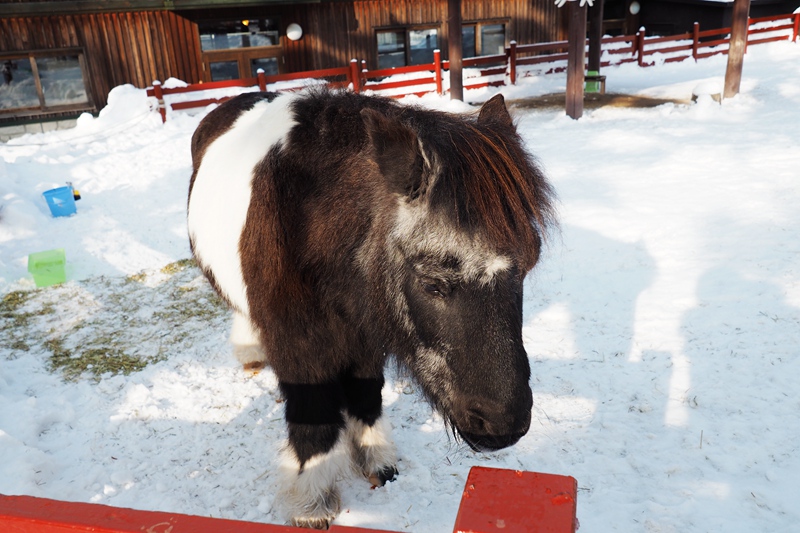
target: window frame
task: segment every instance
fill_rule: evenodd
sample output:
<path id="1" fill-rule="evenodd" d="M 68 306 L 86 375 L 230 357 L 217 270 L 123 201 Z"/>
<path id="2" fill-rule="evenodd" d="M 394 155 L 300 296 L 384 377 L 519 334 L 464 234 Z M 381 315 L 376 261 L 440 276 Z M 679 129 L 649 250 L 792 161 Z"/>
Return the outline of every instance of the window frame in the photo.
<path id="1" fill-rule="evenodd" d="M 94 111 L 95 107 L 84 47 L 68 47 L 66 48 L 42 49 L 27 50 L 14 52 L 0 52 L 0 62 L 23 59 L 30 61 L 31 68 L 38 100 L 38 105 L 0 109 L 0 119 L 31 117 L 50 114 L 75 112 Z M 36 61 L 37 58 L 41 59 L 60 56 L 77 56 L 83 84 L 86 96 L 86 102 L 81 103 L 48 105 L 45 96 L 44 88 Z"/>
<path id="2" fill-rule="evenodd" d="M 209 82 L 213 81 L 211 63 L 220 62 L 237 62 L 240 79 L 253 77 L 251 70 L 251 61 L 257 59 L 276 59 L 278 73 L 284 73 L 285 69 L 283 53 L 282 36 L 278 29 L 278 44 L 262 46 L 252 46 L 218 49 L 200 50 L 201 55 L 204 81 Z M 243 16 L 235 17 L 219 18 L 220 22 L 240 20 L 246 19 L 251 20 L 269 19 L 275 22 L 276 27 L 280 28 L 280 19 L 276 17 L 255 17 L 249 18 Z M 207 19 L 196 21 L 198 39 L 202 41 L 201 24 L 215 22 Z"/>
<path id="3" fill-rule="evenodd" d="M 501 18 L 497 19 L 490 19 L 470 20 L 462 22 L 462 39 L 463 37 L 463 28 L 467 26 L 471 26 L 475 28 L 475 54 L 468 57 L 486 57 L 482 54 L 483 40 L 482 26 L 503 25 L 504 43 L 504 49 L 508 47 L 510 42 L 509 33 L 510 19 L 506 18 Z M 490 55 L 499 55 L 497 54 L 487 54 Z"/>
<path id="4" fill-rule="evenodd" d="M 376 67 L 381 70 L 385 69 L 406 67 L 417 65 L 411 63 L 410 33 L 414 31 L 436 30 L 437 47 L 434 49 L 440 49 L 440 36 L 441 24 L 433 23 L 427 23 L 425 24 L 416 24 L 382 27 L 374 28 L 374 49 L 376 52 Z M 380 57 L 378 46 L 378 35 L 381 33 L 403 33 L 403 39 L 404 64 L 397 67 L 379 67 Z M 418 63 L 422 65 L 428 63 Z"/>

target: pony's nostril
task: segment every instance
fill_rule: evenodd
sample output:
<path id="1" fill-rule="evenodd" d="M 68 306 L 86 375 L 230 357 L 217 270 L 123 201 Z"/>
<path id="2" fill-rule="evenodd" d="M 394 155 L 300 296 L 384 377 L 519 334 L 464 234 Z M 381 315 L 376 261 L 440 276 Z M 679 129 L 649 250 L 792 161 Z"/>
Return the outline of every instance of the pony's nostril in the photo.
<path id="1" fill-rule="evenodd" d="M 467 414 L 467 426 L 472 432 L 481 433 L 489 433 L 489 423 L 485 415 L 476 409 L 468 409 Z"/>

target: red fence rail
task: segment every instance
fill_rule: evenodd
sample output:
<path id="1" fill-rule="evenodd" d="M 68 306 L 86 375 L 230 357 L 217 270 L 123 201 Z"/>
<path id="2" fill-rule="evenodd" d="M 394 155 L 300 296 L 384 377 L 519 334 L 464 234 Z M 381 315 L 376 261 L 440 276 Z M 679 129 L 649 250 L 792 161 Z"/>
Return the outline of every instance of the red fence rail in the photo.
<path id="1" fill-rule="evenodd" d="M 575 533 L 578 526 L 576 514 L 578 485 L 575 478 L 568 476 L 482 467 L 472 467 L 466 481 L 453 532 L 487 533 L 502 530 L 524 533 Z M 301 533 L 309 530 L 287 526 L 257 523 L 163 512 L 142 511 L 95 504 L 69 502 L 26 496 L 7 496 L 0 494 L 0 531 L 12 533 L 278 533 Z M 385 530 L 341 526 L 334 524 L 328 529 L 332 533 L 392 533 Z"/>
<path id="2" fill-rule="evenodd" d="M 266 76 L 261 70 L 256 77 L 235 80 L 194 84 L 183 87 L 164 88 L 157 80 L 147 90 L 148 97 L 155 97 L 162 121 L 166 121 L 168 109 L 176 111 L 206 106 L 224 101 L 232 96 L 219 96 L 182 100 L 174 95 L 222 89 L 249 88 L 261 90 L 288 91 L 297 90 L 312 84 L 323 84 L 338 88 L 347 87 L 357 92 L 368 91 L 395 97 L 433 93 L 445 94 L 444 71 L 449 70 L 449 61 L 443 61 L 437 49 L 432 63 L 413 66 L 371 70 L 366 69 L 365 62 L 353 59 L 347 67 Z M 675 62 L 692 58 L 696 60 L 728 52 L 731 28 L 704 30 L 695 22 L 692 32 L 664 37 L 646 37 L 644 29 L 633 35 L 605 37 L 601 40 L 603 67 L 631 62 L 635 62 L 642 67 L 652 66 L 660 62 Z M 515 84 L 519 77 L 539 73 L 545 74 L 565 71 L 567 58 L 567 41 L 519 45 L 513 40 L 503 54 L 463 59 L 466 76 L 464 88 L 468 89 Z M 749 19 L 748 45 L 753 45 L 786 40 L 796 42 L 800 33 L 800 13 Z"/>

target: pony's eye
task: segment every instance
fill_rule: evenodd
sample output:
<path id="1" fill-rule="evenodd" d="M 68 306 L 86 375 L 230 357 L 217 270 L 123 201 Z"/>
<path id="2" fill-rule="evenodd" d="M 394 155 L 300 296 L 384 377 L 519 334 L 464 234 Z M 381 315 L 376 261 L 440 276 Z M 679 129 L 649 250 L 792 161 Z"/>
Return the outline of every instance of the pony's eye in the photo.
<path id="1" fill-rule="evenodd" d="M 449 284 L 443 281 L 425 280 L 421 280 L 421 284 L 424 291 L 430 295 L 435 297 L 442 298 L 446 296 L 450 293 L 450 288 Z"/>
<path id="2" fill-rule="evenodd" d="M 434 296 L 440 297 L 443 296 L 443 295 L 436 285 L 431 284 L 427 283 L 423 283 L 423 287 L 426 292 Z"/>

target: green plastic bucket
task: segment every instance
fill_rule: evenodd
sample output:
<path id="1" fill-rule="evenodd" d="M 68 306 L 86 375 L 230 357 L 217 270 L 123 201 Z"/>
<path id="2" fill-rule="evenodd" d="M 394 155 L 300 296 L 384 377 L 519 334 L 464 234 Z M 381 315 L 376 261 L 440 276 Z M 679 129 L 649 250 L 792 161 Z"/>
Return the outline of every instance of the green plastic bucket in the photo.
<path id="1" fill-rule="evenodd" d="M 66 274 L 65 270 L 66 262 L 64 249 L 55 249 L 46 251 L 34 253 L 28 256 L 28 270 L 33 276 L 37 287 L 45 287 L 65 282 L 66 280 Z"/>

